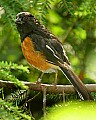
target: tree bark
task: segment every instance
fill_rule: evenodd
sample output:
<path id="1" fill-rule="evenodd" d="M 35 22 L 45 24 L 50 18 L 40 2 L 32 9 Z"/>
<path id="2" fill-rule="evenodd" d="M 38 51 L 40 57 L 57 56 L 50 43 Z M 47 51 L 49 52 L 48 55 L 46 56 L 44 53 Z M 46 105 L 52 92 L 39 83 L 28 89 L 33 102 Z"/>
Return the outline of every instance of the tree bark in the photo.
<path id="1" fill-rule="evenodd" d="M 62 92 L 67 93 L 74 93 L 75 91 L 75 90 L 73 86 L 74 85 L 59 85 L 45 84 L 37 84 L 35 83 L 22 81 L 25 85 L 29 87 L 30 90 L 39 91 L 44 91 L 45 87 L 46 87 L 46 92 L 57 93 L 64 93 Z M 12 89 L 16 88 L 16 87 L 14 83 L 10 81 L 6 81 L 0 80 L 0 88 L 4 87 L 2 88 Z M 87 88 L 89 92 L 96 92 L 96 84 L 85 84 L 85 85 Z"/>

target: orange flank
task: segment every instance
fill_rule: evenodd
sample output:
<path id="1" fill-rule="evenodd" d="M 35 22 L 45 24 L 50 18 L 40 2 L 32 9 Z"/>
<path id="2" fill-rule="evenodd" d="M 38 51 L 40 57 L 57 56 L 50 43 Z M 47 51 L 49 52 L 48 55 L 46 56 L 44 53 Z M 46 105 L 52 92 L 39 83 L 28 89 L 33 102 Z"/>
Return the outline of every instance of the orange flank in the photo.
<path id="1" fill-rule="evenodd" d="M 57 70 L 58 67 L 52 64 L 47 62 L 46 59 L 41 52 L 37 51 L 34 50 L 34 44 L 33 44 L 31 39 L 28 37 L 26 37 L 22 43 L 22 49 L 24 56 L 29 63 L 33 66 L 42 71 L 46 71 L 50 69 L 51 68 L 56 68 Z"/>

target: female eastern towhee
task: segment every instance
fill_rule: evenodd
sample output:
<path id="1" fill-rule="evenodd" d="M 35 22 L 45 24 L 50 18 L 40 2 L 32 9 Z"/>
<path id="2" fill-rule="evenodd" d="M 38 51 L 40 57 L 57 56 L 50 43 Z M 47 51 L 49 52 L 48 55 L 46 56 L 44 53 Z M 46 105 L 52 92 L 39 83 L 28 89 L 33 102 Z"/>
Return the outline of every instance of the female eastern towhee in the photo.
<path id="1" fill-rule="evenodd" d="M 22 13 L 18 13 L 16 17 L 16 23 L 15 21 L 18 30 L 20 34 L 22 45 L 22 50 L 24 55 L 26 59 L 30 64 L 38 69 L 44 73 L 50 72 L 54 72 L 59 69 L 60 70 L 62 71 L 67 78 L 74 86 L 79 95 L 82 100 L 93 100 L 92 96 L 90 94 L 85 86 L 75 73 L 73 71 L 70 65 L 70 63 L 67 56 L 66 55 L 65 51 L 61 42 L 49 31 L 45 28 L 45 26 L 40 23 L 33 15 L 28 12 L 20 12 Z"/>

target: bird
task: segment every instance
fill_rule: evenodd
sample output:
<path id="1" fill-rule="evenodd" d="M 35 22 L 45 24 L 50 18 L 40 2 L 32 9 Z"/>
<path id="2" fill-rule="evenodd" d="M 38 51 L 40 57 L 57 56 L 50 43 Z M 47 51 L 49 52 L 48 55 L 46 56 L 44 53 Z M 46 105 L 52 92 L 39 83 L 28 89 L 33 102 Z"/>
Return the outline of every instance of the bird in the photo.
<path id="1" fill-rule="evenodd" d="M 66 54 L 65 50 L 62 44 L 55 35 L 50 32 L 44 25 L 40 23 L 38 19 L 34 17 L 34 15 L 29 12 L 21 12 L 17 14 L 16 17 L 15 23 L 18 31 L 20 35 L 21 42 L 21 46 L 23 54 L 25 58 L 31 66 L 32 66 L 41 71 L 43 72 L 41 73 L 47 73 L 56 72 L 57 70 L 61 70 L 66 77 L 74 87 L 78 94 L 81 100 L 94 100 L 90 93 L 84 84 L 75 73 L 74 71 L 73 71 L 68 58 Z"/>

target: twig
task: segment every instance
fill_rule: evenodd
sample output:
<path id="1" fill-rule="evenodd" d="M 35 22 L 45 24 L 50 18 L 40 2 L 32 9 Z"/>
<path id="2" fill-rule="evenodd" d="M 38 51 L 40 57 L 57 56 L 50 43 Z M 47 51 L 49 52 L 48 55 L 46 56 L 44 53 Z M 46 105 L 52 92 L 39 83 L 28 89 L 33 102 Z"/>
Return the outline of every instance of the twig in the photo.
<path id="1" fill-rule="evenodd" d="M 63 92 L 62 96 L 63 94 L 63 103 L 65 103 L 65 94 L 64 89 L 62 92 Z"/>
<path id="2" fill-rule="evenodd" d="M 63 90 L 64 92 L 65 93 L 74 93 L 75 91 L 74 87 L 72 86 L 74 85 L 57 85 L 55 86 L 51 84 L 42 84 L 40 85 L 35 83 L 22 81 L 23 83 L 24 84 L 28 86 L 30 90 L 39 91 L 44 91 L 44 87 L 46 87 L 46 92 L 57 93 L 62 93 Z M 16 87 L 14 83 L 10 81 L 6 81 L 0 80 L 0 88 L 4 87 L 2 88 L 12 89 L 16 89 Z M 87 84 L 84 86 L 86 86 L 89 92 L 96 92 L 96 84 Z"/>
<path id="3" fill-rule="evenodd" d="M 40 93 L 39 91 L 35 96 L 29 99 L 27 99 L 29 100 L 24 103 L 28 103 L 35 99 Z"/>
<path id="4" fill-rule="evenodd" d="M 44 118 L 46 118 L 46 87 L 45 85 L 43 92 L 43 110 Z"/>
<path id="5" fill-rule="evenodd" d="M 62 43 L 63 45 L 65 41 L 69 35 L 73 28 L 73 27 L 77 21 L 79 19 L 76 18 L 72 23 L 72 24 L 65 33 L 62 41 Z"/>

